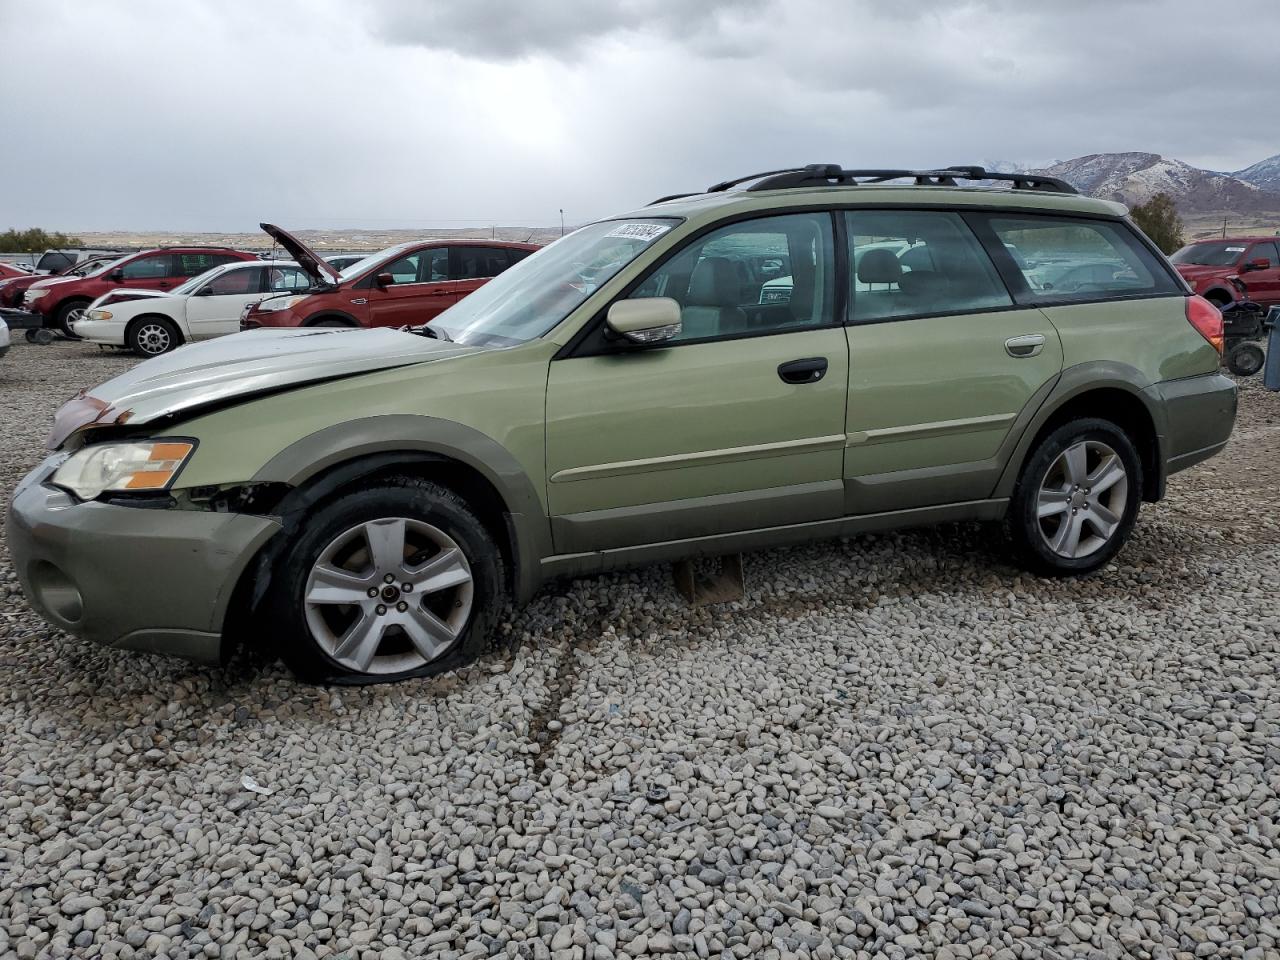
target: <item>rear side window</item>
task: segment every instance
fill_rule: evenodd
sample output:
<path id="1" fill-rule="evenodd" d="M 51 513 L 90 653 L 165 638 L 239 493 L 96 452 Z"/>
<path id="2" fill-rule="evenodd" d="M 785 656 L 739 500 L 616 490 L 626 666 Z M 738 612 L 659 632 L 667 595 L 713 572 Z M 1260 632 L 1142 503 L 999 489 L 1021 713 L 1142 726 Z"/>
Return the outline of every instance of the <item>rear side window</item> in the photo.
<path id="1" fill-rule="evenodd" d="M 171 275 L 183 277 L 195 277 L 213 268 L 233 261 L 238 258 L 222 255 L 203 253 L 179 253 L 172 255 L 173 271 Z"/>
<path id="2" fill-rule="evenodd" d="M 293 267 L 272 267 L 268 275 L 268 290 L 273 292 L 290 291 L 299 291 L 308 289 L 311 283 L 311 278 L 301 269 Z"/>
<path id="3" fill-rule="evenodd" d="M 845 213 L 851 264 L 851 316 L 854 323 L 917 316 L 976 312 L 1012 306 L 1013 302 L 988 255 L 963 220 L 954 213 L 923 211 L 862 210 Z"/>
<path id="4" fill-rule="evenodd" d="M 1045 216 L 1009 217 L 990 216 L 986 219 L 999 242 L 1018 251 L 1014 264 L 1024 288 L 1015 288 L 1015 298 L 1021 303 L 1088 302 L 1135 296 L 1182 295 L 1182 291 L 1152 252 L 1121 222 Z"/>
<path id="5" fill-rule="evenodd" d="M 465 246 L 453 248 L 455 263 L 453 279 L 461 280 L 490 278 L 496 276 L 505 270 L 509 263 L 506 249 Z"/>

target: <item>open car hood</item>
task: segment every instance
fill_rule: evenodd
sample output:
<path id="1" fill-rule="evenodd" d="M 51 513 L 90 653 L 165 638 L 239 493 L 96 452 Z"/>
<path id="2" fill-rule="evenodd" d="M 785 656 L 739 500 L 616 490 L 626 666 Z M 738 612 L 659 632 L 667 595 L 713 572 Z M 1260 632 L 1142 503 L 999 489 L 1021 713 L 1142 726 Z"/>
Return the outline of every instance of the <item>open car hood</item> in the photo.
<path id="1" fill-rule="evenodd" d="M 339 281 L 339 272 L 307 245 L 282 228 L 268 223 L 260 223 L 260 228 L 284 248 L 293 258 L 315 281 L 335 286 Z"/>
<path id="2" fill-rule="evenodd" d="M 352 330 L 302 328 L 249 331 L 187 346 L 146 361 L 118 377 L 76 395 L 58 411 L 46 446 L 57 450 L 72 434 L 87 428 L 142 425 L 171 419 L 230 401 L 278 391 L 305 384 L 474 353 L 480 349 L 390 329 Z"/>

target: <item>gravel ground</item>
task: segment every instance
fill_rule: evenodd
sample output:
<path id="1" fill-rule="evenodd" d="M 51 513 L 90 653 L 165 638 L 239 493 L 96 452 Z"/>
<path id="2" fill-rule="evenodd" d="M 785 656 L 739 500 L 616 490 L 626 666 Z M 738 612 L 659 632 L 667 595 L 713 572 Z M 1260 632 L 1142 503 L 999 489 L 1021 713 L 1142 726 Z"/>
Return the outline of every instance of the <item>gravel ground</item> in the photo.
<path id="1" fill-rule="evenodd" d="M 669 954 L 704 957 L 1280 957 L 1280 593 L 1280 398 L 1247 383 L 1236 438 L 1227 454 L 1173 480 L 1167 501 L 1144 509 L 1134 539 L 1116 562 L 1088 581 L 1047 583 L 1010 568 L 992 531 L 968 525 L 750 555 L 745 602 L 693 611 L 678 601 L 663 567 L 551 587 L 509 625 L 514 646 L 450 676 L 382 688 L 330 690 L 298 685 L 278 665 L 246 653 L 221 671 L 92 647 L 48 628 L 25 606 L 0 546 L 0 806 L 0 956 L 604 958 Z M 132 362 L 83 345 L 17 346 L 0 365 L 0 486 L 6 492 L 41 455 L 40 440 L 59 401 Z"/>

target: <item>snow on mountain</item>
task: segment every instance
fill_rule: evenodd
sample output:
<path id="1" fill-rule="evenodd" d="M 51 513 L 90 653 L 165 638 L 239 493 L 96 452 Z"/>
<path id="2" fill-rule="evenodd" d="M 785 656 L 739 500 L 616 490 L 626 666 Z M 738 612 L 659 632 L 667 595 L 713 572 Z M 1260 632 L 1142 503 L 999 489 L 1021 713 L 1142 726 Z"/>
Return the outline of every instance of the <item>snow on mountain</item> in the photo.
<path id="1" fill-rule="evenodd" d="M 1106 199 L 1118 200 L 1131 206 L 1142 203 L 1161 192 L 1171 195 L 1181 212 L 1188 214 L 1226 212 L 1250 214 L 1266 211 L 1280 211 L 1280 192 L 1269 192 L 1259 185 L 1233 175 L 1204 170 L 1181 161 L 1146 152 L 1128 152 L 1089 155 L 1062 162 L 1037 171 L 1066 180 L 1083 193 Z M 1262 167 L 1274 160 L 1280 169 L 1280 157 L 1254 166 Z"/>
<path id="2" fill-rule="evenodd" d="M 1280 153 L 1232 174 L 1235 178 L 1252 184 L 1262 189 L 1275 192 L 1280 192 Z"/>

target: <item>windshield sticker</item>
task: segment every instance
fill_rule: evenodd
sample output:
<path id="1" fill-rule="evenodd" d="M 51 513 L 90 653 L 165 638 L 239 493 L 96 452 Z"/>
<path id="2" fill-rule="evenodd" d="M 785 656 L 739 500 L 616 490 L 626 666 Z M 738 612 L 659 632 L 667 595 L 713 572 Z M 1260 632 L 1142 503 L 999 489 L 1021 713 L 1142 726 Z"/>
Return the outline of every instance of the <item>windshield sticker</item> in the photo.
<path id="1" fill-rule="evenodd" d="M 618 226 L 604 236 L 611 238 L 622 238 L 635 239 L 647 243 L 657 238 L 670 229 L 670 225 L 657 223 L 630 222 Z"/>
<path id="2" fill-rule="evenodd" d="M 1226 252 L 1231 252 L 1235 253 L 1242 252 L 1246 249 L 1242 246 L 1229 246 L 1224 248 Z"/>

